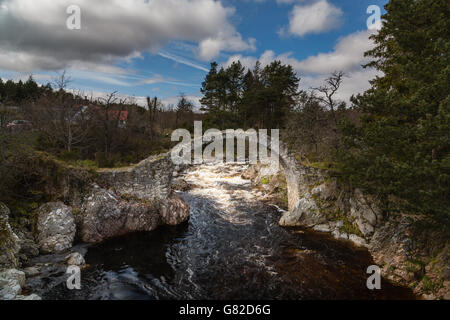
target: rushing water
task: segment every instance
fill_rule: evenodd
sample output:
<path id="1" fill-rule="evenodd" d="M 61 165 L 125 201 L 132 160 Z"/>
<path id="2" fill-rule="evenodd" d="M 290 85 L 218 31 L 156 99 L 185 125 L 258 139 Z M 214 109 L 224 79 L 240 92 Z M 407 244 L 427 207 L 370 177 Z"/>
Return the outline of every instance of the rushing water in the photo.
<path id="1" fill-rule="evenodd" d="M 354 248 L 351 244 L 333 240 L 329 236 L 303 231 L 297 228 L 287 229 L 278 226 L 280 215 L 278 210 L 259 201 L 249 181 L 241 179 L 241 174 L 245 167 L 234 165 L 197 166 L 187 173 L 185 179 L 195 186 L 191 191 L 181 194 L 191 207 L 190 221 L 178 227 L 162 227 L 153 232 L 136 234 L 111 240 L 96 246 L 81 247 L 88 252 L 85 257 L 90 267 L 82 271 L 82 290 L 69 291 L 65 286 L 65 267 L 48 264 L 41 276 L 29 279 L 27 283 L 28 289 L 47 299 L 397 299 L 413 298 L 410 290 L 394 286 L 386 281 L 382 281 L 382 291 L 369 291 L 366 286 L 366 268 L 373 263 L 367 250 Z M 39 257 L 41 263 L 51 262 L 61 257 L 55 256 Z"/>

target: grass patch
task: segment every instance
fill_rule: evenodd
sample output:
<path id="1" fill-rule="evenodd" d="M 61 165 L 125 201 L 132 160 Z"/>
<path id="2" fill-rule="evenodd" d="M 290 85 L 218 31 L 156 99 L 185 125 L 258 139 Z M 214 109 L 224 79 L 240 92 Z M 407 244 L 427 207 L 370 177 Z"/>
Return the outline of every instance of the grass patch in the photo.
<path id="1" fill-rule="evenodd" d="M 270 183 L 272 179 L 272 177 L 262 177 L 261 179 L 261 183 L 264 185 L 266 185 Z"/>
<path id="2" fill-rule="evenodd" d="M 422 284 L 423 290 L 427 293 L 434 293 L 438 291 L 439 289 L 443 287 L 443 280 L 441 279 L 437 280 L 439 281 L 434 281 L 426 275 L 425 275 L 422 280 Z"/>
<path id="3" fill-rule="evenodd" d="M 339 228 L 340 232 L 344 232 L 348 234 L 353 234 L 358 236 L 362 238 L 364 238 L 364 236 L 361 232 L 354 224 L 354 219 L 349 218 L 342 210 L 338 208 L 338 209 L 328 215 L 328 219 L 329 219 L 333 221 L 343 221 L 344 225 Z"/>

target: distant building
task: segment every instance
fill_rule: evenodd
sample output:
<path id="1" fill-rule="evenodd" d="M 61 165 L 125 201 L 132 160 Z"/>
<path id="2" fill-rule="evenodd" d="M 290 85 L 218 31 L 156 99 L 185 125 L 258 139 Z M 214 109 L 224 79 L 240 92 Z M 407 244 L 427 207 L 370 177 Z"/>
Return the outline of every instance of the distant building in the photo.
<path id="1" fill-rule="evenodd" d="M 107 114 L 105 110 L 100 110 L 101 114 L 102 120 L 106 120 L 106 115 L 108 115 L 108 118 L 107 116 L 108 121 L 118 121 L 118 126 L 121 128 L 126 128 L 129 114 L 130 113 L 126 110 L 108 110 Z"/>
<path id="2" fill-rule="evenodd" d="M 126 128 L 129 115 L 129 110 L 108 110 L 108 112 L 104 109 L 98 106 L 94 105 L 89 105 L 85 106 L 81 105 L 77 107 L 78 111 L 75 113 L 74 118 L 78 121 L 87 120 L 91 118 L 92 114 L 97 114 L 102 121 L 108 120 L 109 121 L 118 121 L 118 126 L 121 128 Z"/>

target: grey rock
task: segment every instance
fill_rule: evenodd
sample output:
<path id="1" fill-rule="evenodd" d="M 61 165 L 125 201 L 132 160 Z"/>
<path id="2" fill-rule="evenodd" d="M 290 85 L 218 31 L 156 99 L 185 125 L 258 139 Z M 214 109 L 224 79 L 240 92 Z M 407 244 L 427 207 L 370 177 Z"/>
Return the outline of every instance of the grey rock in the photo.
<path id="1" fill-rule="evenodd" d="M 90 196 L 87 198 L 82 207 L 82 211 L 81 236 L 83 241 L 87 243 L 98 243 L 110 238 L 127 234 L 131 232 L 142 231 L 152 231 L 158 226 L 160 219 L 158 208 L 157 208 L 149 202 L 125 201 L 112 192 L 98 187 L 94 187 Z"/>
<path id="2" fill-rule="evenodd" d="M 172 185 L 173 190 L 184 192 L 188 191 L 193 188 L 192 187 L 187 181 L 181 178 L 179 178 L 174 181 Z"/>
<path id="3" fill-rule="evenodd" d="M 336 199 L 337 195 L 337 183 L 336 179 L 331 179 L 331 180 L 321 184 L 318 186 L 312 189 L 311 194 L 325 201 L 328 201 Z"/>
<path id="4" fill-rule="evenodd" d="M 348 234 L 344 232 L 345 233 L 341 233 L 339 230 L 335 229 L 332 233 L 332 234 L 335 239 L 342 240 L 347 240 L 349 239 L 349 235 Z"/>
<path id="5" fill-rule="evenodd" d="M 19 253 L 20 259 L 22 263 L 26 263 L 31 259 L 37 257 L 39 254 L 39 248 L 38 244 L 34 241 L 34 239 L 33 235 L 29 232 L 25 231 L 23 229 L 21 230 L 14 230 L 19 239 L 20 250 Z"/>
<path id="6" fill-rule="evenodd" d="M 74 252 L 66 257 L 65 260 L 67 264 L 67 265 L 74 266 L 82 266 L 86 264 L 84 257 L 79 253 L 78 252 Z"/>
<path id="7" fill-rule="evenodd" d="M 351 241 L 357 246 L 362 247 L 368 247 L 368 245 L 365 239 L 362 238 L 353 234 L 350 234 L 349 239 Z"/>
<path id="8" fill-rule="evenodd" d="M 24 286 L 26 278 L 25 277 L 25 273 L 21 271 L 14 269 L 10 269 L 0 273 L 0 300 L 14 300 L 17 296 L 21 294 L 23 285 Z"/>
<path id="9" fill-rule="evenodd" d="M 41 269 L 40 268 L 36 266 L 31 266 L 33 267 L 28 267 L 23 270 L 27 278 L 28 277 L 33 277 L 39 275 L 41 273 Z"/>
<path id="10" fill-rule="evenodd" d="M 0 280 L 0 288 L 1 286 L 0 293 L 0 300 L 14 300 L 21 293 L 22 289 L 20 285 L 16 282 L 12 281 L 5 281 L 1 279 Z"/>
<path id="11" fill-rule="evenodd" d="M 280 226 L 300 226 L 313 227 L 314 225 L 321 224 L 326 222 L 326 218 L 319 212 L 318 207 L 316 203 L 311 194 L 307 193 L 299 200 L 296 207 L 291 211 L 285 213 L 280 220 Z"/>
<path id="12" fill-rule="evenodd" d="M 162 207 L 161 212 L 161 217 L 163 222 L 168 225 L 176 225 L 180 224 L 184 222 L 189 218 L 190 212 L 190 208 L 188 204 L 177 194 L 173 193 L 168 200 Z"/>
<path id="13" fill-rule="evenodd" d="M 349 199 L 350 209 L 350 216 L 355 219 L 355 224 L 366 238 L 372 236 L 375 231 L 375 228 L 381 220 L 382 216 L 380 211 L 373 203 L 369 204 L 369 202 L 360 190 L 356 189 L 353 194 L 353 196 Z"/>
<path id="14" fill-rule="evenodd" d="M 344 222 L 341 220 L 337 221 L 335 224 L 335 228 L 342 228 L 344 226 Z"/>
<path id="15" fill-rule="evenodd" d="M 8 208 L 2 203 L 0 203 L 0 269 L 14 268 L 18 267 L 20 263 L 19 258 L 20 244 L 19 239 L 12 229 L 9 223 L 9 216 L 10 212 Z"/>
<path id="16" fill-rule="evenodd" d="M 322 224 L 314 226 L 313 230 L 315 231 L 322 232 L 327 232 L 325 233 L 331 232 L 331 228 L 329 224 Z"/>
<path id="17" fill-rule="evenodd" d="M 374 234 L 375 229 L 372 225 L 366 222 L 366 220 L 362 219 L 356 219 L 355 222 L 358 228 L 364 236 L 369 237 Z"/>
<path id="18" fill-rule="evenodd" d="M 103 188 L 112 189 L 119 196 L 127 195 L 137 199 L 154 202 L 164 201 L 167 200 L 171 193 L 171 186 L 172 174 L 174 171 L 174 166 L 169 153 L 145 159 L 134 167 L 103 170 L 99 171 L 98 182 Z"/>
<path id="19" fill-rule="evenodd" d="M 71 248 L 75 237 L 76 227 L 74 217 L 72 213 L 72 208 L 65 205 L 61 202 L 57 202 L 55 203 L 47 203 L 40 207 L 37 212 L 37 221 L 35 229 L 36 239 L 40 249 L 44 253 L 50 253 L 61 252 Z"/>
<path id="20" fill-rule="evenodd" d="M 26 278 L 25 275 L 25 273 L 19 270 L 15 269 L 9 269 L 0 273 L 0 279 L 6 280 L 8 281 L 12 280 L 18 283 L 21 287 L 24 286 Z"/>

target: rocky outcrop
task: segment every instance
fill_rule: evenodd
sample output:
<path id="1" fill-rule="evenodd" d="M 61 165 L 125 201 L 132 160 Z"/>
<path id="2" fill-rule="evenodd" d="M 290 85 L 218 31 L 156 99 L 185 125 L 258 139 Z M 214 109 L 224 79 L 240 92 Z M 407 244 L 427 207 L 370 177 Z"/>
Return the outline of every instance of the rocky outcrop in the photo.
<path id="1" fill-rule="evenodd" d="M 189 207 L 182 198 L 172 191 L 172 175 L 180 168 L 175 168 L 169 154 L 165 154 L 148 158 L 134 167 L 114 169 L 100 170 L 97 177 L 98 185 L 94 185 L 90 193 L 85 199 L 81 208 L 80 221 L 81 238 L 84 242 L 93 243 L 100 242 L 110 238 L 140 231 L 152 231 L 162 224 L 177 225 L 187 220 L 189 216 Z"/>
<path id="2" fill-rule="evenodd" d="M 450 251 L 450 247 L 447 239 L 441 234 L 433 230 L 433 228 L 426 228 L 422 229 L 418 228 L 415 222 L 420 218 L 416 216 L 399 215 L 390 218 L 376 229 L 372 237 L 368 247 L 376 263 L 382 267 L 382 272 L 384 276 L 393 281 L 413 288 L 415 292 L 427 299 L 450 299 L 450 265 L 449 261 Z"/>
<path id="3" fill-rule="evenodd" d="M 19 257 L 20 246 L 19 239 L 12 229 L 9 223 L 9 217 L 10 211 L 4 204 L 0 203 L 0 269 L 10 268 L 14 268 L 18 267 L 20 262 Z"/>
<path id="4" fill-rule="evenodd" d="M 338 185 L 337 179 L 333 178 L 323 179 L 323 174 L 322 172 L 317 182 L 309 186 L 307 190 L 300 198 L 294 209 L 283 214 L 279 224 L 286 226 L 301 226 L 312 228 L 317 231 L 329 232 L 337 239 L 344 239 L 349 240 L 358 246 L 367 246 L 376 228 L 383 220 L 383 216 L 381 212 L 370 197 L 363 195 L 361 191 L 357 189 L 353 191 Z"/>
<path id="5" fill-rule="evenodd" d="M 40 207 L 37 211 L 37 218 L 35 228 L 35 236 L 41 252 L 46 253 L 50 253 L 61 252 L 71 248 L 75 237 L 76 227 L 74 217 L 72 213 L 72 208 L 65 205 L 61 202 L 57 202 L 55 203 L 48 203 Z"/>
<path id="6" fill-rule="evenodd" d="M 415 293 L 431 299 L 444 298 L 450 298 L 449 290 L 450 282 L 450 271 L 448 255 L 449 249 L 448 240 L 441 234 L 432 232 L 433 228 L 425 230 L 418 230 L 415 222 L 419 217 L 403 214 L 396 214 L 386 215 L 377 205 L 377 200 L 370 195 L 366 195 L 357 189 L 352 189 L 344 185 L 339 184 L 337 179 L 330 176 L 326 170 L 310 168 L 301 169 L 301 165 L 295 163 L 294 167 L 287 170 L 283 166 L 283 174 L 287 175 L 295 173 L 298 177 L 294 179 L 287 176 L 285 180 L 292 181 L 296 180 L 304 185 L 294 186 L 287 184 L 288 188 L 294 188 L 298 196 L 298 200 L 295 205 L 289 203 L 290 211 L 284 212 L 279 223 L 284 226 L 300 226 L 314 229 L 315 231 L 331 233 L 333 237 L 337 239 L 348 240 L 361 247 L 366 247 L 372 255 L 375 263 L 381 267 L 383 276 L 395 282 L 414 288 Z M 255 181 L 270 180 L 270 177 L 261 178 L 262 173 L 261 166 L 254 166 L 247 174 Z"/>

